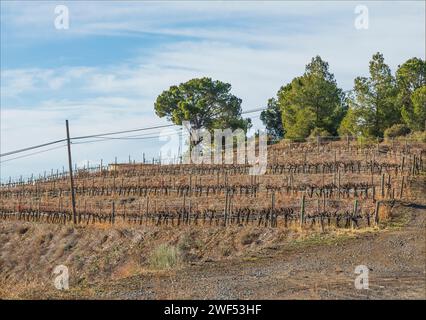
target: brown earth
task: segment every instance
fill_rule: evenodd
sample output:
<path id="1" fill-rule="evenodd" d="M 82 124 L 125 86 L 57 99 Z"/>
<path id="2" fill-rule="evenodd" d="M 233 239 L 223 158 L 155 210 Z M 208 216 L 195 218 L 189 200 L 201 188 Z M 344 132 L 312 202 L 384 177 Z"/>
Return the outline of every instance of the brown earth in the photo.
<path id="1" fill-rule="evenodd" d="M 330 230 L 324 234 L 315 231 L 279 230 L 269 228 L 213 229 L 209 231 L 194 228 L 177 233 L 172 230 L 132 230 L 95 227 L 87 229 L 75 229 L 64 226 L 9 222 L 1 222 L 0 261 L 1 298 L 43 298 L 149 299 L 381 299 L 426 299 L 426 205 L 396 204 L 392 210 L 391 219 L 379 229 L 351 230 Z M 167 239 L 185 254 L 185 261 L 171 270 L 152 270 L 146 263 L 149 249 Z M 70 291 L 61 291 L 54 289 L 52 271 L 54 266 L 62 263 L 70 267 Z M 366 265 L 369 269 L 369 290 L 358 290 L 354 288 L 355 270 L 356 265 Z M 187 240 L 190 249 L 181 244 Z"/>

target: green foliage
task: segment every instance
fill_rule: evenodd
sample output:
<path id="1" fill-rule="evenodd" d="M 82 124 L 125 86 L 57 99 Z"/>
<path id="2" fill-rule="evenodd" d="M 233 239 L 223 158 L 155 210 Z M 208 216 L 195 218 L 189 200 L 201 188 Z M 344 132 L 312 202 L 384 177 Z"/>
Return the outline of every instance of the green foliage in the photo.
<path id="1" fill-rule="evenodd" d="M 426 86 L 426 61 L 418 58 L 413 58 L 408 60 L 398 68 L 396 75 L 396 79 L 399 92 L 398 94 L 397 101 L 400 107 L 403 120 L 412 130 L 421 130 L 424 126 L 424 121 L 420 118 L 424 114 L 425 104 L 423 99 L 423 106 L 421 103 L 421 99 L 419 102 L 419 96 L 415 97 L 415 102 L 413 100 L 413 96 L 414 92 L 418 92 L 419 89 Z M 414 104 L 416 102 L 416 111 Z"/>
<path id="2" fill-rule="evenodd" d="M 396 84 L 389 67 L 384 62 L 383 54 L 377 53 L 372 58 L 369 67 L 370 75 L 368 78 L 364 77 L 358 77 L 355 79 L 353 95 L 350 99 L 349 105 L 352 111 L 347 114 L 340 127 L 340 132 L 349 131 L 355 134 L 361 134 L 365 136 L 383 136 L 384 130 L 392 125 L 401 121 L 401 114 L 396 101 L 396 97 L 398 93 Z"/>
<path id="3" fill-rule="evenodd" d="M 363 130 L 363 126 L 361 122 L 357 121 L 359 120 L 358 110 L 354 108 L 350 107 L 349 108 L 345 116 L 341 122 L 338 130 L 338 134 L 341 136 L 356 136 L 361 135 Z"/>
<path id="4" fill-rule="evenodd" d="M 177 86 L 172 86 L 167 90 L 163 91 L 157 98 L 154 107 L 156 114 L 160 117 L 167 117 L 167 119 L 177 125 L 181 125 L 183 121 L 190 121 L 192 129 L 197 129 L 204 128 L 208 130 L 230 128 L 233 130 L 240 128 L 246 131 L 249 127 L 251 123 L 250 119 L 243 119 L 241 116 L 241 100 L 230 93 L 231 85 L 220 81 L 214 81 L 210 78 L 205 77 L 190 80 Z"/>
<path id="5" fill-rule="evenodd" d="M 274 140 L 278 140 L 283 138 L 284 134 L 284 130 L 282 124 L 282 114 L 277 102 L 276 98 L 272 98 L 268 100 L 267 109 L 261 112 L 260 118 L 266 128 L 267 134 Z"/>
<path id="6" fill-rule="evenodd" d="M 412 119 L 410 120 L 411 126 L 414 130 L 426 130 L 425 124 L 426 120 L 426 84 L 425 86 L 420 87 L 415 90 L 411 96 L 411 100 L 413 108 Z"/>
<path id="7" fill-rule="evenodd" d="M 309 137 L 311 138 L 322 137 L 328 137 L 332 135 L 326 130 L 325 129 L 316 127 L 311 132 Z"/>
<path id="8" fill-rule="evenodd" d="M 426 116 L 426 62 L 418 58 L 412 58 L 399 66 L 394 76 L 381 53 L 375 53 L 369 63 L 369 77 L 357 77 L 354 81 L 354 89 L 346 96 L 338 86 L 333 74 L 329 70 L 329 65 L 319 56 L 314 57 L 306 67 L 303 75 L 295 78 L 289 83 L 280 88 L 276 98 L 268 99 L 267 108 L 259 117 L 264 124 L 270 137 L 275 140 L 283 138 L 296 139 L 328 135 L 341 135 L 362 136 L 366 142 L 370 137 L 397 136 L 407 133 L 407 127 L 400 125 L 404 122 L 411 131 L 425 130 Z M 230 93 L 231 85 L 218 81 L 212 81 L 209 77 L 191 80 L 178 86 L 173 86 L 159 95 L 155 103 L 155 111 L 158 116 L 166 118 L 179 126 L 185 120 L 190 121 L 193 129 L 206 128 L 207 130 L 229 128 L 234 129 L 241 128 L 246 131 L 251 126 L 251 120 L 241 118 L 241 100 Z"/>
<path id="9" fill-rule="evenodd" d="M 387 138 L 393 138 L 397 137 L 404 136 L 410 133 L 410 129 L 404 124 L 396 124 L 392 126 L 385 130 L 384 135 Z"/>
<path id="10" fill-rule="evenodd" d="M 314 127 L 325 130 L 332 134 L 336 134 L 338 126 L 346 110 L 343 103 L 344 96 L 342 90 L 338 88 L 333 74 L 329 72 L 328 62 L 323 61 L 318 55 L 306 66 L 306 70 L 303 76 L 293 79 L 291 83 L 284 86 L 280 89 L 277 95 L 278 99 L 278 104 L 282 112 L 282 120 L 286 138 L 295 139 L 308 137 Z"/>
<path id="11" fill-rule="evenodd" d="M 415 131 L 417 132 L 412 132 L 409 137 L 409 138 L 419 142 L 426 143 L 426 131 Z"/>

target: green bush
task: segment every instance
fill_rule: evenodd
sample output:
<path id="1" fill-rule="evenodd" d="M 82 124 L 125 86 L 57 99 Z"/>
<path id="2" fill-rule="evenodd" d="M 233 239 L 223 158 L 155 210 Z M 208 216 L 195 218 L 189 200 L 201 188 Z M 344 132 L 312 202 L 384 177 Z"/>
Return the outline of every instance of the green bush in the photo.
<path id="1" fill-rule="evenodd" d="M 170 269 L 178 265 L 180 258 L 179 252 L 177 248 L 173 246 L 170 246 L 166 244 L 162 244 L 156 248 L 152 253 L 149 259 L 149 263 L 152 268 L 157 269 Z"/>
<path id="2" fill-rule="evenodd" d="M 332 135 L 326 130 L 322 128 L 315 127 L 310 133 L 309 138 L 315 138 L 319 136 L 322 137 L 328 137 Z"/>
<path id="3" fill-rule="evenodd" d="M 384 134 L 385 138 L 394 138 L 402 136 L 405 136 L 410 133 L 410 130 L 406 125 L 402 124 L 395 124 L 384 131 Z"/>
<path id="4" fill-rule="evenodd" d="M 379 141 L 377 137 L 367 136 L 358 136 L 356 137 L 358 145 L 362 147 L 370 147 L 376 145 L 378 142 Z"/>
<path id="5" fill-rule="evenodd" d="M 416 141 L 424 143 L 426 143 L 426 131 L 416 131 L 411 133 L 410 138 L 411 138 Z"/>
<path id="6" fill-rule="evenodd" d="M 329 137 L 332 135 L 326 130 L 321 128 L 315 127 L 315 128 L 311 130 L 309 137 L 308 136 L 307 141 L 312 142 L 316 142 L 319 136 L 320 137 Z"/>

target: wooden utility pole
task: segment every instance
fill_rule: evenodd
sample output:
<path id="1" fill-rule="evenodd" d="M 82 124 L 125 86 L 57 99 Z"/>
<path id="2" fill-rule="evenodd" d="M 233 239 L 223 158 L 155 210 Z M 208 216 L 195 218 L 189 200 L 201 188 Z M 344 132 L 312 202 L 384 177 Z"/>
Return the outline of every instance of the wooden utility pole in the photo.
<path id="1" fill-rule="evenodd" d="M 72 205 L 73 219 L 73 223 L 75 224 L 77 223 L 76 212 L 75 195 L 74 188 L 74 184 L 72 166 L 71 149 L 70 142 L 69 127 L 68 120 L 66 120 L 66 125 L 67 141 L 68 153 L 69 171 L 70 181 L 71 197 Z"/>

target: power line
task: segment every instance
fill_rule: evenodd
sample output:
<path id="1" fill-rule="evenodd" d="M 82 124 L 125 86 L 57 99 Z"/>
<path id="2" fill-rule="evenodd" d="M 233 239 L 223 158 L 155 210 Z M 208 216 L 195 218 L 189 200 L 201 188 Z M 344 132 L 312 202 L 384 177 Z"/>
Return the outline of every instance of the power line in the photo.
<path id="1" fill-rule="evenodd" d="M 140 140 L 153 139 L 161 137 L 166 137 L 178 135 L 176 136 L 182 136 L 182 134 L 180 133 L 174 133 L 176 134 L 160 135 L 153 136 L 137 137 L 95 137 L 93 138 L 100 139 L 102 140 L 92 140 L 80 142 L 75 142 L 71 144 L 76 145 L 90 143 L 97 142 L 101 142 L 113 140 Z"/>
<path id="2" fill-rule="evenodd" d="M 44 150 L 39 151 L 24 155 L 12 158 L 5 160 L 0 161 L 0 163 L 3 163 L 18 159 L 23 158 L 34 155 L 46 152 L 57 149 L 61 148 L 66 146 L 67 145 L 62 145 L 60 146 L 59 146 L 51 148 Z"/>
<path id="3" fill-rule="evenodd" d="M 84 139 L 90 138 L 107 136 L 112 135 L 127 133 L 134 132 L 149 130 L 163 128 L 171 127 L 176 126 L 173 124 L 170 124 L 166 125 L 162 125 L 146 128 L 142 128 L 129 130 L 119 131 L 114 132 L 97 134 L 84 136 L 72 137 L 71 140 Z M 241 114 L 245 114 L 257 112 L 265 110 L 264 108 L 258 108 L 256 109 L 249 110 L 247 111 L 241 112 Z"/>
<path id="4" fill-rule="evenodd" d="M 160 125 L 149 127 L 140 128 L 128 130 L 118 131 L 106 133 L 93 134 L 93 135 L 80 136 L 69 138 L 72 140 L 77 140 L 101 137 L 108 138 L 104 136 L 108 136 L 126 133 L 137 132 L 156 129 L 166 128 L 176 126 L 173 124 L 169 124 L 165 125 Z M 61 139 L 59 140 L 53 141 L 42 144 L 29 147 L 8 152 L 0 154 L 0 158 L 3 157 L 23 152 L 43 147 L 55 144 L 66 141 L 68 139 Z M 243 114 L 247 114 L 261 111 L 266 110 L 263 108 L 258 108 L 256 109 L 248 110 L 240 113 Z M 154 138 L 153 136 L 149 138 Z M 112 139 L 114 138 L 109 138 Z M 6 161 L 1 161 L 4 162 Z"/>
<path id="5" fill-rule="evenodd" d="M 0 157 L 6 156 L 18 153 L 35 149 L 50 145 L 66 141 L 66 139 L 60 139 L 62 140 L 58 140 L 42 144 L 25 148 L 9 152 L 1 154 L 0 153 Z"/>
<path id="6" fill-rule="evenodd" d="M 163 125 L 159 126 L 151 127 L 147 128 L 143 128 L 128 130 L 114 132 L 97 134 L 84 136 L 72 137 L 71 140 L 85 139 L 87 138 L 100 137 L 104 136 L 120 134 L 134 132 L 149 130 L 162 128 L 175 126 L 173 125 Z"/>

